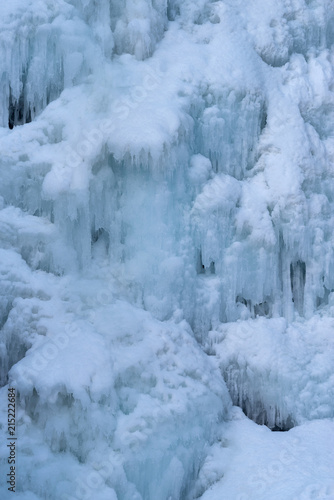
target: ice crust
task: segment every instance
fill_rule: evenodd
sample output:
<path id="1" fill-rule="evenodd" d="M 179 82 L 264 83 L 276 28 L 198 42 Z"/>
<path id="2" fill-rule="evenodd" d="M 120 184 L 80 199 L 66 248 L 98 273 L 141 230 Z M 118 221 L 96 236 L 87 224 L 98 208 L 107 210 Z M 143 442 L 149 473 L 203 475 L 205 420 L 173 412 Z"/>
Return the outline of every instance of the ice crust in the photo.
<path id="1" fill-rule="evenodd" d="M 327 420 L 309 422 L 283 433 L 278 432 L 272 433 L 264 426 L 258 426 L 246 418 L 239 408 L 233 408 L 233 420 L 223 426 L 218 442 L 213 445 L 208 453 L 207 458 L 200 471 L 193 493 L 194 497 L 199 497 L 204 500 L 219 500 L 223 498 L 228 498 L 242 500 L 281 500 L 285 498 L 303 500 L 309 500 L 313 498 L 332 499 L 334 491 L 334 485 L 332 469 L 333 455 L 333 421 Z M 243 475 L 234 473 L 242 469 Z"/>
<path id="2" fill-rule="evenodd" d="M 244 410 L 247 416 L 259 424 L 264 424 L 275 430 L 287 430 L 295 425 L 314 419 L 334 418 L 332 401 L 334 388 L 333 363 L 334 350 L 331 342 L 333 327 L 333 317 L 314 316 L 309 320 L 288 325 L 283 318 L 271 319 L 263 318 L 220 325 L 218 329 L 210 332 L 206 349 L 209 354 L 214 354 L 230 392 L 233 402 Z"/>
<path id="3" fill-rule="evenodd" d="M 231 407 L 234 403 L 256 422 L 282 431 L 298 425 L 307 436 L 311 419 L 319 435 L 330 432 L 333 414 L 334 255 L 333 251 L 334 103 L 333 82 L 334 4 L 332 0 L 255 1 L 161 0 L 45 0 L 36 2 L 19 0 L 0 6 L 0 167 L 0 328 L 1 432 L 5 433 L 6 385 L 17 387 L 18 432 L 21 442 L 17 499 L 176 500 L 217 499 L 210 486 L 216 481 L 219 498 L 240 494 L 221 479 L 233 482 L 233 474 L 216 448 L 222 432 L 262 433 Z M 241 468 L 246 456 L 236 438 L 229 446 Z M 295 486 L 276 499 L 310 498 Z M 312 458 L 315 444 L 306 440 L 305 463 Z M 303 459 L 299 458 L 293 474 L 302 475 Z M 325 499 L 333 492 L 333 484 L 328 482 Z M 0 492 L 6 498 L 7 488 L 0 485 Z"/>

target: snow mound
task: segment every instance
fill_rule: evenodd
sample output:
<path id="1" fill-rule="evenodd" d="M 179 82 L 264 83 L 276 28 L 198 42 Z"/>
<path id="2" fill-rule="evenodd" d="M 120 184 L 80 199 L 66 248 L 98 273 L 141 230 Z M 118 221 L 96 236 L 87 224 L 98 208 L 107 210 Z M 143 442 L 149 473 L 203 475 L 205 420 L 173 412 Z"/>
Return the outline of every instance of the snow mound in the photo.
<path id="1" fill-rule="evenodd" d="M 288 325 L 283 318 L 269 319 L 259 317 L 255 320 L 240 321 L 223 325 L 208 334 L 207 352 L 215 356 L 234 403 L 242 408 L 247 416 L 259 424 L 264 424 L 275 430 L 280 429 L 286 430 L 295 425 L 299 425 L 311 420 L 334 417 L 333 399 L 334 377 L 332 368 L 334 360 L 333 338 L 334 324 L 333 317 L 316 315 L 307 321 L 301 321 Z"/>

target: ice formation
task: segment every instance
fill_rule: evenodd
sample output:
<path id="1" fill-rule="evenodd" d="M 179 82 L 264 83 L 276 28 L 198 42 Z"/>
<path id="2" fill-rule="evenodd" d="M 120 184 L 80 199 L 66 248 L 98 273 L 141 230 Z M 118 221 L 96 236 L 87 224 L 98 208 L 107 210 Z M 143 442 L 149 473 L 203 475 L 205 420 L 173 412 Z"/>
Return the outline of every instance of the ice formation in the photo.
<path id="1" fill-rule="evenodd" d="M 235 477 L 219 444 L 222 435 L 237 434 L 233 439 L 226 438 L 228 453 L 237 453 L 236 467 L 256 468 L 245 457 L 256 444 L 241 449 L 241 438 L 246 431 L 259 437 L 265 449 L 278 449 L 281 439 L 242 418 L 232 404 L 240 406 L 249 418 L 270 428 L 298 432 L 306 444 L 294 462 L 294 472 L 312 483 L 310 460 L 315 449 L 308 437 L 312 424 L 322 444 L 331 431 L 334 414 L 333 398 L 334 259 L 333 240 L 334 208 L 334 2 L 330 0 L 300 0 L 276 1 L 206 0 L 18 0 L 0 6 L 0 50 L 1 72 L 0 111 L 0 327 L 1 433 L 6 434 L 6 391 L 8 385 L 17 389 L 17 424 L 21 453 L 16 497 L 23 500 L 60 499 L 133 500 L 268 499 L 268 491 L 244 486 Z M 271 497 L 282 500 L 313 498 L 296 486 Z M 334 479 L 318 493 L 333 499 Z M 2 477 L 6 475 L 6 445 L 1 443 Z M 327 458 L 320 458 L 319 481 L 329 468 Z M 1 485 L 1 496 L 7 498 L 7 485 Z"/>

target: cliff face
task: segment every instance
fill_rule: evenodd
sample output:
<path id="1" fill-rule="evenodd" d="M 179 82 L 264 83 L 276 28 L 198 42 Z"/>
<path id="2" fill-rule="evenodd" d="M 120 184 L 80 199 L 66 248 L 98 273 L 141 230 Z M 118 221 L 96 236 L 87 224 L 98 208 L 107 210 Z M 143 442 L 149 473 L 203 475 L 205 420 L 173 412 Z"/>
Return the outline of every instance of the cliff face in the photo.
<path id="1" fill-rule="evenodd" d="M 332 228 L 334 223 L 334 81 L 333 77 L 334 5 L 330 0 L 251 1 L 79 0 L 18 1 L 0 7 L 0 256 L 0 373 L 3 399 L 8 384 L 17 389 L 18 426 L 23 444 L 19 488 L 33 499 L 85 498 L 108 499 L 178 500 L 198 497 L 223 475 L 205 474 L 205 466 L 226 418 L 241 419 L 231 412 L 231 400 L 256 422 L 283 431 L 312 419 L 333 418 L 333 351 L 334 261 Z M 231 489 L 221 493 L 232 499 Z"/>

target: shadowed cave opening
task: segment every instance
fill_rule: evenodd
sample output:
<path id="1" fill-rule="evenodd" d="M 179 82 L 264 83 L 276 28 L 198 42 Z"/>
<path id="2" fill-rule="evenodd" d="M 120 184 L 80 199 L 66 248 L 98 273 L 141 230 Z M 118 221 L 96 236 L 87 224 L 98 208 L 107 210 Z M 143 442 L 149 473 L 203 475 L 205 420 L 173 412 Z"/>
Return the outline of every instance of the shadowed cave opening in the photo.
<path id="1" fill-rule="evenodd" d="M 267 403 L 262 399 L 260 394 L 250 394 L 244 386 L 243 388 L 242 379 L 247 376 L 242 374 L 240 369 L 237 377 L 233 376 L 232 373 L 233 371 L 235 376 L 235 368 L 231 372 L 228 368 L 223 375 L 231 397 L 233 405 L 240 407 L 247 417 L 258 425 L 264 425 L 274 432 L 286 432 L 293 428 L 295 424 L 291 415 L 287 415 L 283 416 L 278 404 Z"/>
<path id="2" fill-rule="evenodd" d="M 264 403 L 260 400 L 253 402 L 247 396 L 243 398 L 241 404 L 236 404 L 236 406 L 240 406 L 242 410 L 247 417 L 254 422 L 259 425 L 264 425 L 272 431 L 277 432 L 286 432 L 293 428 L 294 424 L 290 415 L 286 419 L 282 419 L 278 408 L 274 408 L 270 406 L 269 411 L 275 413 L 274 420 L 270 417 Z"/>
<path id="3" fill-rule="evenodd" d="M 25 78 L 24 77 L 23 82 L 22 90 L 19 98 L 17 100 L 13 97 L 11 89 L 10 90 L 9 100 L 8 117 L 8 125 L 9 129 L 13 129 L 15 126 L 22 125 L 26 123 L 30 123 L 32 120 L 32 111 L 30 107 L 27 103 L 25 97 L 25 87 L 24 82 Z"/>

